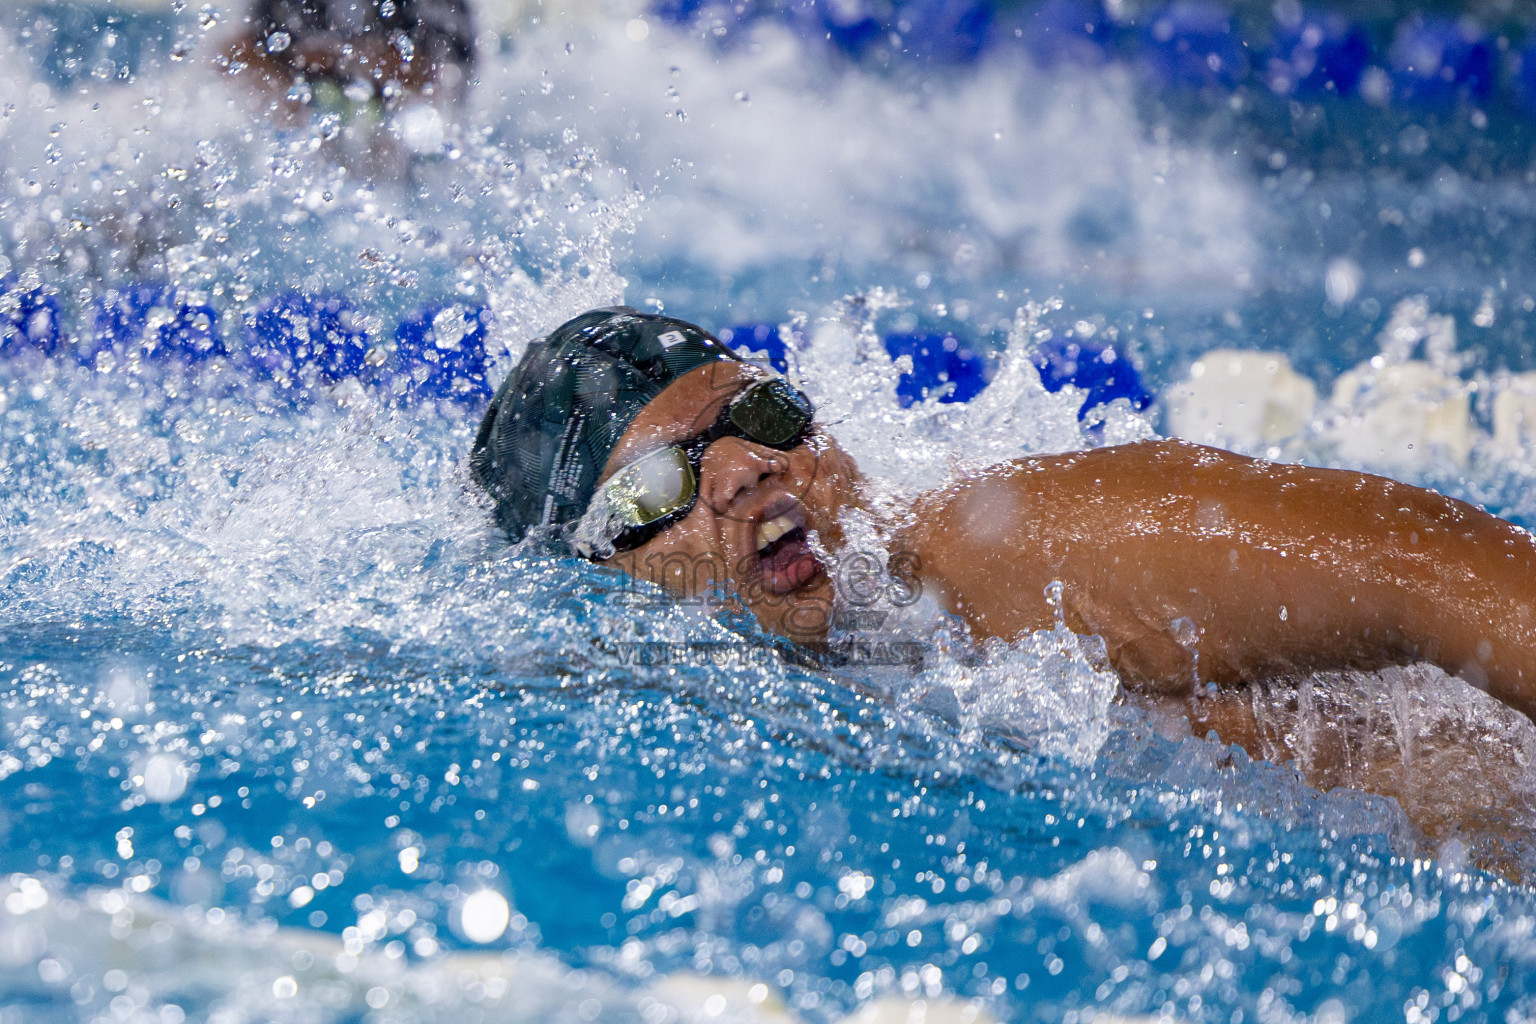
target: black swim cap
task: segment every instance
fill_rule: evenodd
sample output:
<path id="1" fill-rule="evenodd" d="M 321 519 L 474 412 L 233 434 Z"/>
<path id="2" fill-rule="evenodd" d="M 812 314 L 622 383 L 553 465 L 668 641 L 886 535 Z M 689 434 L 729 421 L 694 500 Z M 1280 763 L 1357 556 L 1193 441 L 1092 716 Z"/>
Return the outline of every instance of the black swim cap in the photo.
<path id="1" fill-rule="evenodd" d="M 723 343 L 692 323 L 622 307 L 591 310 L 563 324 L 544 339 L 534 341 L 500 387 L 480 427 L 469 459 L 474 479 L 495 498 L 497 520 L 516 542 L 532 528 L 558 527 L 578 519 L 585 512 L 610 453 L 639 411 L 673 381 L 710 361 L 737 358 Z"/>

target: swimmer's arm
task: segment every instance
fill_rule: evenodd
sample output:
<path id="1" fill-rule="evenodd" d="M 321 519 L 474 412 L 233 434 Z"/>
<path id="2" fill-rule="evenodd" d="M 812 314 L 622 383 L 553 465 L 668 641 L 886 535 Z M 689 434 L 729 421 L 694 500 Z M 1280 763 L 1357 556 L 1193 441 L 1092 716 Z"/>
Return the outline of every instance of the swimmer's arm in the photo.
<path id="1" fill-rule="evenodd" d="M 1271 464 L 1177 441 L 1153 442 L 1013 462 L 923 499 L 902 541 L 923 563 L 922 576 L 978 634 L 1007 637 L 1050 626 L 1055 613 L 1044 594 L 1052 580 L 1063 583 L 1061 612 L 1070 629 L 1102 636 L 1127 687 L 1171 694 L 1190 694 L 1196 682 L 1237 683 L 1270 675 L 1428 660 L 1465 677 L 1528 715 L 1536 718 L 1536 541 L 1524 531 L 1452 498 L 1366 474 Z"/>

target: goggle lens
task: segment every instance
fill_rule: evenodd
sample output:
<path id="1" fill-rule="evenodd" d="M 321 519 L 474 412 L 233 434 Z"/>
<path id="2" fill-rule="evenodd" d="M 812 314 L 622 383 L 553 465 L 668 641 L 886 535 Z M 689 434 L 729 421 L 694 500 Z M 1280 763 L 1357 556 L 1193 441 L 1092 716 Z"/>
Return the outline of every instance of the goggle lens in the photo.
<path id="1" fill-rule="evenodd" d="M 784 380 L 771 380 L 750 388 L 729 407 L 728 418 L 743 436 L 770 447 L 781 447 L 799 438 L 811 420 L 814 411 L 808 399 Z"/>
<path id="2" fill-rule="evenodd" d="M 618 520 L 628 527 L 643 527 L 675 512 L 694 497 L 697 487 L 696 477 L 686 454 L 675 445 L 658 450 L 625 468 L 606 485 L 608 499 Z"/>

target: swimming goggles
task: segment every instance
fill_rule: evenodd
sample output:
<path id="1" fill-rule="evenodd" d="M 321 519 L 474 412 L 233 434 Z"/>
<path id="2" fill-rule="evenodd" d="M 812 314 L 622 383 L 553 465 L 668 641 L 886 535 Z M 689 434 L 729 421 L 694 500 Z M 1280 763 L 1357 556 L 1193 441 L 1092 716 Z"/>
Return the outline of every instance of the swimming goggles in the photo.
<path id="1" fill-rule="evenodd" d="M 815 410 L 808 396 L 782 379 L 776 378 L 749 386 L 727 405 L 711 427 L 696 436 L 667 445 L 631 463 L 600 486 L 571 536 L 572 546 L 584 557 L 602 557 L 640 547 L 672 524 L 686 517 L 696 505 L 703 453 L 722 437 L 738 437 L 778 450 L 789 451 L 805 441 Z"/>

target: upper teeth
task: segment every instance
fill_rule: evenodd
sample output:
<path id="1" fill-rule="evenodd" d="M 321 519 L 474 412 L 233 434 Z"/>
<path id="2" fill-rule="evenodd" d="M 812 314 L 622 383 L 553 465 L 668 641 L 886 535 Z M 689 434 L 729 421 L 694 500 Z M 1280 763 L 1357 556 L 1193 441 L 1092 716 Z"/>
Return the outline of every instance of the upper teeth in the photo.
<path id="1" fill-rule="evenodd" d="M 761 551 L 785 535 L 798 528 L 798 524 L 793 521 L 785 514 L 760 524 L 758 535 L 758 550 Z"/>

